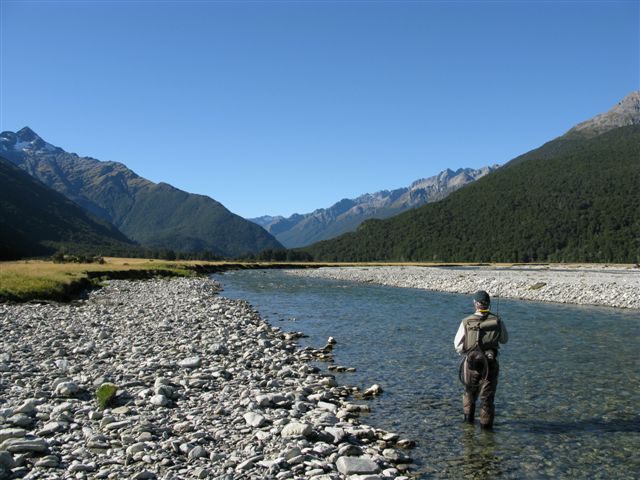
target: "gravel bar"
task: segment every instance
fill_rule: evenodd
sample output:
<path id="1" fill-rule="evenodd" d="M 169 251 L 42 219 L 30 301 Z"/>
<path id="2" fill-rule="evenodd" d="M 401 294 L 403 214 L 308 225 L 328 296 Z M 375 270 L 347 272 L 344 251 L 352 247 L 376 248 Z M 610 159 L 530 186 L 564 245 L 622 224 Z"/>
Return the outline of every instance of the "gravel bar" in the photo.
<path id="1" fill-rule="evenodd" d="M 414 288 L 436 291 L 468 294 L 480 289 L 486 290 L 493 296 L 524 300 L 603 306 L 633 309 L 640 309 L 640 269 L 636 267 L 578 266 L 564 267 L 559 266 L 475 267 L 429 267 L 407 266 L 376 266 L 374 267 L 326 267 L 315 269 L 288 270 L 287 274 L 308 277 L 314 277 L 371 283 L 397 287 Z"/>
<path id="2" fill-rule="evenodd" d="M 350 480 L 405 479 L 412 464 L 408 449 L 413 441 L 360 423 L 359 414 L 369 410 L 365 397 L 381 393 L 377 385 L 361 393 L 355 387 L 339 386 L 332 375 L 323 373 L 309 362 L 328 356 L 336 340 L 330 339 L 325 347 L 301 349 L 296 342 L 303 334 L 283 331 L 268 324 L 247 302 L 220 297 L 218 283 L 202 278 L 137 281 L 114 280 L 82 300 L 68 304 L 0 304 L 0 479 L 94 479 L 277 479 Z M 105 408 L 100 407 L 95 392 L 104 393 Z"/>

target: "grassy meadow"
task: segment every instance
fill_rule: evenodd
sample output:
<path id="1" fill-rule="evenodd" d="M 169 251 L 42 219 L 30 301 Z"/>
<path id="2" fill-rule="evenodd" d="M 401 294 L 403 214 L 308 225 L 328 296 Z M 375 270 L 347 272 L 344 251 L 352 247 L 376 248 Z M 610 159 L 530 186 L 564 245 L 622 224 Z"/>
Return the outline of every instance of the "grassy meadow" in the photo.
<path id="1" fill-rule="evenodd" d="M 45 260 L 27 260 L 0 262 L 0 301 L 25 301 L 37 299 L 48 300 L 64 300 L 81 289 L 98 286 L 101 278 L 132 278 L 157 275 L 172 276 L 182 276 L 195 274 L 193 264 L 203 262 L 175 262 L 141 259 L 117 258 L 105 258 L 104 264 L 96 263 L 56 263 Z"/>

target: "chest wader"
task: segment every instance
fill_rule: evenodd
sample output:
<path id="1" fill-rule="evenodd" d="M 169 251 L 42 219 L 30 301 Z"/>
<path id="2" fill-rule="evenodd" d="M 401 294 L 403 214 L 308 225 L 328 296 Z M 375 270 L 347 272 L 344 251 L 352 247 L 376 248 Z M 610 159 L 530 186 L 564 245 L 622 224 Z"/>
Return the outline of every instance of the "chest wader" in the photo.
<path id="1" fill-rule="evenodd" d="M 459 368 L 459 378 L 465 387 L 465 392 L 463 400 L 463 406 L 466 421 L 473 422 L 477 397 L 480 396 L 482 402 L 481 411 L 481 425 L 486 428 L 490 428 L 493 422 L 494 410 L 493 401 L 497 385 L 498 363 L 496 359 L 500 334 L 500 321 L 498 317 L 490 313 L 482 317 L 473 315 L 464 319 L 465 336 L 463 349 L 465 353 Z"/>

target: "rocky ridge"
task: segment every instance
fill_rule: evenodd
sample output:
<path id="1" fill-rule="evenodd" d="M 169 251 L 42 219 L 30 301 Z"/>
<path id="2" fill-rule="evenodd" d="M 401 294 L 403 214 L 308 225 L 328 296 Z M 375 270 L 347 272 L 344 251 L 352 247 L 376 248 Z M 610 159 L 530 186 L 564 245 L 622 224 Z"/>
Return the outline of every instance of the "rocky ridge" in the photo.
<path id="1" fill-rule="evenodd" d="M 67 152 L 46 142 L 27 126 L 16 132 L 5 131 L 0 133 L 0 155 L 95 216 L 109 222 L 129 238 L 145 247 L 186 252 L 207 252 L 224 257 L 236 257 L 270 248 L 282 248 L 281 244 L 263 229 L 233 213 L 213 198 L 183 191 L 163 182 L 156 183 L 140 176 L 123 164 L 111 161 L 103 161 Z"/>
<path id="2" fill-rule="evenodd" d="M 417 180 L 408 187 L 363 194 L 353 199 L 343 199 L 328 208 L 322 208 L 306 214 L 295 214 L 287 218 L 280 216 L 264 216 L 250 220 L 262 226 L 285 246 L 291 248 L 307 246 L 318 241 L 329 239 L 356 229 L 363 221 L 373 218 L 384 219 L 431 202 L 441 200 L 454 191 L 496 170 L 499 166 L 498 164 L 477 169 L 467 168 L 460 168 L 456 170 L 447 169 L 434 176 Z"/>
<path id="3" fill-rule="evenodd" d="M 601 134 L 615 128 L 632 125 L 640 124 L 640 91 L 634 91 L 627 96 L 607 112 L 597 115 L 591 119 L 577 125 L 568 132 L 570 134 L 581 134 L 589 136 L 593 136 Z"/>
<path id="4" fill-rule="evenodd" d="M 232 479 L 312 479 L 317 480 L 402 478 L 411 460 L 403 449 L 413 442 L 359 423 L 358 413 L 368 410 L 368 405 L 348 400 L 358 389 L 338 385 L 334 376 L 322 373 L 308 361 L 330 358 L 335 339 L 320 349 L 300 349 L 295 341 L 302 334 L 273 328 L 244 301 L 228 300 L 218 295 L 219 286 L 209 279 L 185 279 L 138 281 L 110 281 L 105 288 L 91 293 L 86 300 L 68 304 L 42 304 L 0 305 L 0 478 L 78 478 L 184 479 L 199 478 Z M 115 393 L 104 410 L 99 407 L 95 395 L 97 389 Z M 378 386 L 361 393 L 364 397 L 381 393 Z"/>

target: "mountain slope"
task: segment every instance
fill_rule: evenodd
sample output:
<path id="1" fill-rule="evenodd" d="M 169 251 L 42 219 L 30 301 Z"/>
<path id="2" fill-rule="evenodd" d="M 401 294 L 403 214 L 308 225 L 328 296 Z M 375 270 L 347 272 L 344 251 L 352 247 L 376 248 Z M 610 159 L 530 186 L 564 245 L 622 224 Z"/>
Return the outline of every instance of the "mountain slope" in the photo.
<path id="1" fill-rule="evenodd" d="M 320 209 L 308 214 L 295 214 L 288 218 L 265 216 L 251 220 L 265 228 L 284 245 L 290 248 L 306 246 L 318 241 L 332 238 L 356 229 L 363 221 L 373 218 L 385 219 L 424 204 L 442 199 L 455 190 L 495 170 L 498 165 L 478 169 L 462 168 L 455 171 L 448 169 L 433 177 L 416 181 L 408 187 L 390 191 L 386 190 L 360 196 L 354 199 L 344 199 L 326 209 Z"/>
<path id="2" fill-rule="evenodd" d="M 114 227 L 106 222 L 102 222 L 90 216 L 80 207 L 34 178 L 5 159 L 0 156 L 0 259 L 7 259 L 52 254 L 57 247 L 73 243 L 76 250 L 84 249 L 99 253 L 101 247 L 110 251 L 114 249 L 130 249 L 133 243 Z"/>
<path id="3" fill-rule="evenodd" d="M 577 135 L 592 137 L 608 131 L 614 128 L 640 124 L 640 91 L 636 91 L 628 95 L 621 101 L 607 112 L 600 114 L 589 120 L 581 123 L 572 128 L 567 134 L 568 136 Z"/>
<path id="4" fill-rule="evenodd" d="M 80 157 L 47 143 L 26 126 L 18 132 L 3 132 L 0 136 L 0 153 L 21 168 L 95 215 L 113 224 L 125 234 L 145 246 L 160 248 L 168 248 L 178 251 L 209 251 L 222 256 L 237 256 L 248 252 L 253 253 L 269 248 L 282 248 L 278 241 L 258 226 L 232 213 L 218 202 L 206 196 L 190 194 L 163 183 L 157 184 L 139 176 L 122 164 L 114 162 L 104 162 L 88 157 Z"/>
<path id="5" fill-rule="evenodd" d="M 640 122 L 601 117 L 597 123 L 608 125 L 604 133 L 577 134 L 573 129 L 565 135 L 513 160 L 495 172 L 453 193 L 445 199 L 383 221 L 377 220 L 365 222 L 357 231 L 332 240 L 318 243 L 305 249 L 317 260 L 344 261 L 403 260 L 426 261 L 509 261 L 520 262 L 543 261 L 586 262 L 638 262 L 640 254 Z"/>

